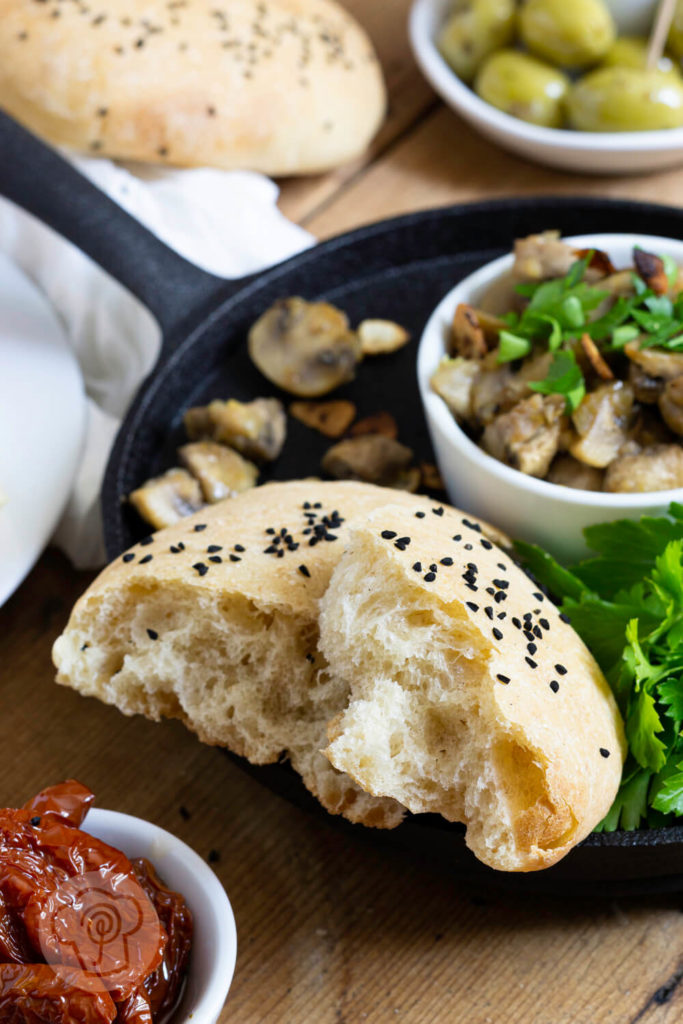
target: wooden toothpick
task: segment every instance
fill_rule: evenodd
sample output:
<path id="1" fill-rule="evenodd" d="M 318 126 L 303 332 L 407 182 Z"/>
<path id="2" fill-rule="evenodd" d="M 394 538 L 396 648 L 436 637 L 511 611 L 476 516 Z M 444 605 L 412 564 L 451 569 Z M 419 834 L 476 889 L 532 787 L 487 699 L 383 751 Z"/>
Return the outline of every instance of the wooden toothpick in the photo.
<path id="1" fill-rule="evenodd" d="M 662 56 L 675 11 L 676 5 L 676 0 L 660 0 L 649 42 L 646 66 L 648 70 L 654 70 Z"/>

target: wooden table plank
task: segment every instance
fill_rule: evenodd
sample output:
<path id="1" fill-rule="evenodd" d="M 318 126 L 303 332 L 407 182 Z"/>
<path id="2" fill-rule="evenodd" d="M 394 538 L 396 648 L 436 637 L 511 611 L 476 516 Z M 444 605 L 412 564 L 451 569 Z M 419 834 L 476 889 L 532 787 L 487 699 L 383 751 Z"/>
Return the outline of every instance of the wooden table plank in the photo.
<path id="1" fill-rule="evenodd" d="M 324 238 L 369 222 L 408 211 L 509 195 L 560 194 L 602 195 L 681 205 L 683 201 L 683 168 L 643 176 L 595 177 L 577 175 L 542 167 L 505 152 L 479 135 L 449 109 L 441 105 L 387 154 L 380 157 L 363 176 L 344 187 L 315 215 L 308 219 L 307 226 L 317 237 Z"/>

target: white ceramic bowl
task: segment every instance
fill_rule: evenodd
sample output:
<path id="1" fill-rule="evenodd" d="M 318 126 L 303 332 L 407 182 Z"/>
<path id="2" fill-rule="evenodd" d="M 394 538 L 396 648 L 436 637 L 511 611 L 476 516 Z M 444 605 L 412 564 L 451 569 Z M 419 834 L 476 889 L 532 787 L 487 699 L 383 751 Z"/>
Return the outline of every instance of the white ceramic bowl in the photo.
<path id="1" fill-rule="evenodd" d="M 645 132 L 592 133 L 541 127 L 510 116 L 482 100 L 454 73 L 438 51 L 435 41 L 453 0 L 415 0 L 409 18 L 409 32 L 414 55 L 425 77 L 448 104 L 482 134 L 504 147 L 531 160 L 568 170 L 590 173 L 627 174 L 651 171 L 683 163 L 683 128 Z M 624 22 L 630 25 L 644 19 L 643 4 L 635 0 L 614 0 L 611 6 L 615 9 L 625 3 Z"/>
<path id="2" fill-rule="evenodd" d="M 431 389 L 430 378 L 446 351 L 446 339 L 456 307 L 461 301 L 477 305 L 489 285 L 512 266 L 513 256 L 507 255 L 486 265 L 462 281 L 444 297 L 428 321 L 419 344 L 417 363 L 419 389 L 438 464 L 450 498 L 456 506 L 490 521 L 513 537 L 539 544 L 562 559 L 575 560 L 587 553 L 582 532 L 587 525 L 622 518 L 638 518 L 643 514 L 657 515 L 665 512 L 670 502 L 683 500 L 683 489 L 661 491 L 644 494 L 613 494 L 573 489 L 537 479 L 505 465 L 483 451 L 460 428 L 444 401 Z M 633 245 L 661 254 L 666 253 L 683 266 L 683 242 L 651 236 L 624 234 L 577 235 L 569 240 L 579 248 L 599 248 L 609 253 L 617 267 L 630 265 Z"/>
<path id="3" fill-rule="evenodd" d="M 235 923 L 231 906 L 223 887 L 210 867 L 187 845 L 172 834 L 149 822 L 129 815 L 104 809 L 94 808 L 89 811 L 82 827 L 86 831 L 123 852 L 130 858 L 146 857 L 151 862 L 166 885 L 184 895 L 193 917 L 194 929 L 192 949 L 186 985 L 181 1003 L 173 1017 L 172 1024 L 214 1024 L 223 1008 L 233 976 L 237 946 Z"/>

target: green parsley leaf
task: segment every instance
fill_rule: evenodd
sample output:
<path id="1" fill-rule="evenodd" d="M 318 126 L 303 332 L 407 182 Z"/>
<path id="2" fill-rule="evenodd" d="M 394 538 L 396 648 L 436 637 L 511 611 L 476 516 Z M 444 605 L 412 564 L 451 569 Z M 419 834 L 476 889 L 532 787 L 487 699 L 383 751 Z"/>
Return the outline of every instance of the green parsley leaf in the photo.
<path id="1" fill-rule="evenodd" d="M 640 770 L 623 782 L 611 809 L 601 823 L 595 828 L 596 832 L 614 832 L 620 827 L 626 830 L 637 829 L 647 813 L 647 796 L 652 775 L 649 771 Z"/>
<path id="2" fill-rule="evenodd" d="M 658 689 L 658 696 L 659 702 L 666 707 L 665 715 L 680 725 L 683 721 L 683 677 L 676 678 L 671 678 L 661 683 Z"/>
<path id="3" fill-rule="evenodd" d="M 638 694 L 629 711 L 625 725 L 630 752 L 641 767 L 657 772 L 661 770 L 666 762 L 666 747 L 656 735 L 664 730 L 652 694 L 644 687 Z"/>
<path id="4" fill-rule="evenodd" d="M 586 390 L 584 377 L 572 351 L 560 350 L 554 354 L 552 362 L 545 380 L 541 381 L 529 382 L 530 389 L 546 395 L 559 394 L 565 397 L 568 412 L 573 412 L 583 400 Z"/>
<path id="5" fill-rule="evenodd" d="M 654 809 L 664 813 L 672 813 L 678 815 L 683 815 L 683 760 L 673 767 L 671 771 L 667 773 L 662 782 L 653 786 L 653 795 L 651 801 L 651 805 Z"/>
<path id="6" fill-rule="evenodd" d="M 532 346 L 529 340 L 505 330 L 500 332 L 499 337 L 499 349 L 497 358 L 497 362 L 500 364 L 523 358 L 528 355 L 531 351 Z"/>

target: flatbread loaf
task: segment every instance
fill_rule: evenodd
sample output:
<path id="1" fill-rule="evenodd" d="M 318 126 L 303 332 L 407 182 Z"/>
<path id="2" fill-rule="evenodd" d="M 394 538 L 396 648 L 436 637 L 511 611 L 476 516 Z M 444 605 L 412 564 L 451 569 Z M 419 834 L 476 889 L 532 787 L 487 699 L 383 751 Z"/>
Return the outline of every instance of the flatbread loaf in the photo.
<path id="1" fill-rule="evenodd" d="M 347 705 L 330 725 L 326 754 L 334 768 L 349 774 L 368 794 L 395 800 L 413 812 L 434 812 L 467 824 L 467 844 L 482 861 L 500 870 L 525 871 L 550 866 L 584 838 L 607 813 L 618 790 L 626 748 L 622 725 L 611 691 L 589 651 L 551 602 L 511 560 L 482 534 L 480 525 L 453 509 L 432 510 L 425 516 L 398 504 L 374 511 L 365 522 L 354 522 L 346 551 L 336 567 L 321 604 L 320 643 L 336 692 L 348 694 Z"/>
<path id="2" fill-rule="evenodd" d="M 176 165 L 252 169 L 274 175 L 323 171 L 355 157 L 364 149 L 379 126 L 385 110 L 385 93 L 381 71 L 367 35 L 339 4 L 327 0 L 145 0 L 0 0 L 0 105 L 38 134 L 57 144 L 98 155 Z"/>

